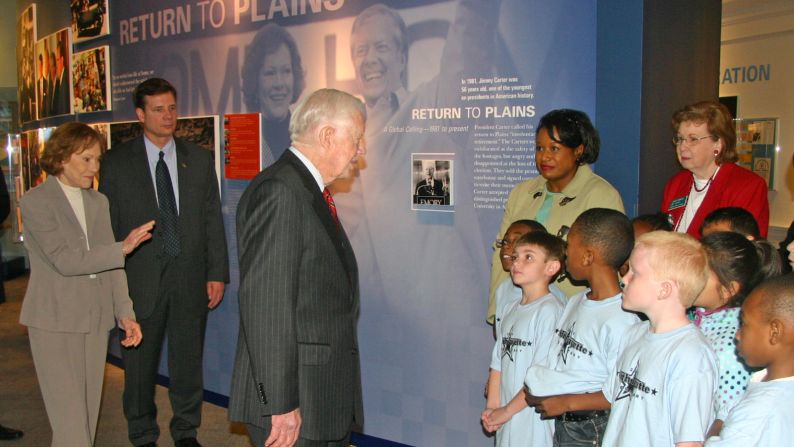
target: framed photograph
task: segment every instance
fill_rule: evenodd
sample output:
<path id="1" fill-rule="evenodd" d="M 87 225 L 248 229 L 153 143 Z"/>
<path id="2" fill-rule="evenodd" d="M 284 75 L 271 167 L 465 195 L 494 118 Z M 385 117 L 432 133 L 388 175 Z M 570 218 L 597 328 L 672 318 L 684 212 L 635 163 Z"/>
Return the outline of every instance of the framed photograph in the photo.
<path id="1" fill-rule="evenodd" d="M 43 183 L 47 176 L 46 172 L 42 168 L 40 164 L 40 159 L 44 149 L 44 145 L 55 128 L 53 126 L 24 132 L 20 147 L 21 147 L 22 177 L 23 188 L 25 192 Z"/>
<path id="2" fill-rule="evenodd" d="M 41 91 L 37 90 L 37 107 L 39 119 L 72 113 L 72 94 L 71 71 L 68 64 L 71 59 L 71 40 L 69 36 L 69 28 L 64 28 L 37 41 L 35 48 L 36 72 L 36 86 L 41 85 Z"/>
<path id="3" fill-rule="evenodd" d="M 737 164 L 758 174 L 766 181 L 769 190 L 775 190 L 775 178 L 774 173 L 777 154 L 777 118 L 744 118 L 735 120 L 737 138 L 736 151 L 738 155 Z"/>
<path id="4" fill-rule="evenodd" d="M 72 57 L 71 69 L 72 73 L 72 102 L 74 113 L 85 113 L 111 110 L 110 70 L 109 57 L 110 53 L 108 45 L 76 53 Z"/>
<path id="5" fill-rule="evenodd" d="M 220 121 L 217 115 L 210 116 L 188 117 L 178 119 L 174 137 L 189 141 L 211 152 L 213 158 L 220 191 L 221 167 L 220 141 L 218 136 L 220 135 Z M 143 130 L 139 122 L 135 121 L 110 123 L 110 142 L 109 149 L 143 135 Z"/>
<path id="6" fill-rule="evenodd" d="M 453 160 L 454 154 L 448 153 L 413 153 L 411 164 L 411 196 L 412 210 L 423 211 L 433 211 L 450 212 L 454 211 L 454 179 Z"/>
<path id="7" fill-rule="evenodd" d="M 72 31 L 75 43 L 78 43 L 104 36 L 109 34 L 109 27 L 108 0 L 70 0 L 71 17 Z"/>
<path id="8" fill-rule="evenodd" d="M 17 37 L 16 56 L 17 62 L 19 111 L 20 121 L 24 123 L 37 119 L 37 109 L 36 94 L 37 88 L 35 63 L 36 23 L 36 7 L 35 3 L 24 9 L 17 22 Z"/>

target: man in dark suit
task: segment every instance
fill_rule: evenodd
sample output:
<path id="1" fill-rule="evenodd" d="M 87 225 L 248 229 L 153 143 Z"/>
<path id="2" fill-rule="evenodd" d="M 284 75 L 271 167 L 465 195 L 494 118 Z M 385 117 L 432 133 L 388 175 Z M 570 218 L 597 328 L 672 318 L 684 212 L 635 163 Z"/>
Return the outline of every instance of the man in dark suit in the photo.
<path id="1" fill-rule="evenodd" d="M 358 157 L 364 154 L 365 109 L 362 102 L 348 94 L 328 88 L 313 93 L 296 108 L 290 123 L 292 147 L 252 181 L 240 200 L 237 211 L 237 230 L 240 272 L 240 327 L 229 409 L 230 419 L 247 423 L 254 446 L 348 446 L 351 427 L 363 423 L 359 361 L 356 332 L 359 304 L 358 275 L 355 257 L 326 186 L 338 178 L 349 176 Z"/>
<path id="2" fill-rule="evenodd" d="M 434 200 L 439 200 L 443 202 L 445 194 L 443 182 L 435 178 L 435 168 L 430 165 L 424 166 L 424 179 L 417 183 L 416 186 L 414 196 L 414 203 L 425 203 L 424 201 L 430 200 L 429 204 Z M 439 204 L 446 204 L 444 203 L 436 203 Z"/>
<path id="3" fill-rule="evenodd" d="M 155 382 L 164 335 L 168 336 L 168 367 L 170 379 L 169 395 L 174 415 L 169 427 L 176 446 L 197 446 L 197 430 L 200 423 L 203 392 L 202 357 L 207 311 L 220 303 L 228 276 L 227 248 L 221 214 L 219 191 L 211 153 L 188 142 L 172 138 L 177 122 L 176 90 L 167 80 L 151 78 L 138 85 L 133 94 L 137 117 L 143 127 L 143 136 L 114 148 L 105 154 L 102 162 L 99 188 L 109 199 L 112 225 L 116 238 L 122 238 L 139 222 L 155 219 L 156 224 L 152 239 L 127 258 L 125 268 L 136 315 L 145 336 L 138 350 L 122 350 L 125 367 L 124 411 L 128 422 L 129 437 L 133 445 L 154 445 L 159 435 L 154 398 Z"/>
<path id="4" fill-rule="evenodd" d="M 56 75 L 53 87 L 52 104 L 50 112 L 51 116 L 66 114 L 70 113 L 70 93 L 69 78 L 67 70 L 65 43 L 59 40 L 56 44 L 55 62 L 56 64 Z"/>

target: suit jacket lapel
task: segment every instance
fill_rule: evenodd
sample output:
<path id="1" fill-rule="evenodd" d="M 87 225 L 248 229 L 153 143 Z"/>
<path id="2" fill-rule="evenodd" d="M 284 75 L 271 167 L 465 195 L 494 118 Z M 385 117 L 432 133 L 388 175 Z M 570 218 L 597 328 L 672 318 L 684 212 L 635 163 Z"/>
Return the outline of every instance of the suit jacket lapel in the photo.
<path id="1" fill-rule="evenodd" d="M 66 195 L 59 184 L 57 179 L 53 176 L 49 176 L 43 185 L 48 191 L 53 200 L 57 213 L 64 216 L 68 216 L 68 218 L 73 227 L 70 229 L 61 229 L 60 231 L 65 230 L 71 232 L 75 235 L 83 235 L 83 231 L 78 219 Z M 84 205 L 87 215 L 87 204 L 84 197 Z"/>
<path id="2" fill-rule="evenodd" d="M 179 194 L 177 210 L 182 210 L 182 204 L 187 202 L 191 199 L 188 188 L 188 183 L 190 180 L 190 168 L 189 151 L 175 137 L 175 144 L 177 160 L 177 185 Z M 181 222 L 180 218 L 177 222 Z"/>
<path id="3" fill-rule="evenodd" d="M 150 213 L 155 216 L 159 211 L 157 197 L 154 188 L 154 184 L 149 165 L 143 136 L 141 136 L 131 152 L 131 169 L 135 172 L 131 177 L 135 179 L 139 182 L 139 188 L 147 198 L 146 202 L 152 207 Z"/>
<path id="4" fill-rule="evenodd" d="M 355 279 L 355 267 L 351 264 L 352 250 L 343 228 L 337 227 L 331 215 L 328 205 L 323 196 L 314 178 L 302 162 L 288 149 L 283 155 L 295 168 L 299 174 L 303 185 L 310 194 L 312 198 L 312 207 L 333 243 L 351 282 Z"/>
<path id="5" fill-rule="evenodd" d="M 90 237 L 95 234 L 94 226 L 98 211 L 96 202 L 89 191 L 83 190 L 82 194 L 84 206 L 86 223 L 86 237 L 89 242 L 89 246 L 93 246 L 94 242 Z"/>

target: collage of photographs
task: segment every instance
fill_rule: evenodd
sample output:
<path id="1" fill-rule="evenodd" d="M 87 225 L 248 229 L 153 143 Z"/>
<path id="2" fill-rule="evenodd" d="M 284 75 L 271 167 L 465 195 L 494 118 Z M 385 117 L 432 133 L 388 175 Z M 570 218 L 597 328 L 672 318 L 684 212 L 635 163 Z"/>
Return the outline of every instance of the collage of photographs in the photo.
<path id="1" fill-rule="evenodd" d="M 108 0 L 70 0 L 72 25 L 40 38 L 37 34 L 36 3 L 31 4 L 19 15 L 17 23 L 18 89 L 20 122 L 26 124 L 64 115 L 112 111 L 110 56 L 110 45 L 102 45 L 80 51 L 72 51 L 74 45 L 84 46 L 89 42 L 110 35 Z M 55 128 L 40 122 L 38 128 L 22 132 L 17 140 L 11 142 L 20 149 L 14 152 L 12 163 L 20 169 L 14 176 L 16 204 L 24 193 L 43 182 L 47 175 L 41 168 L 39 161 L 45 143 Z M 175 135 L 211 152 L 216 161 L 216 174 L 220 179 L 220 166 L 217 116 L 180 117 Z M 95 123 L 90 125 L 107 138 L 108 148 L 139 136 L 143 132 L 137 121 L 113 123 Z M 17 205 L 14 229 L 19 237 L 22 233 L 21 216 Z"/>

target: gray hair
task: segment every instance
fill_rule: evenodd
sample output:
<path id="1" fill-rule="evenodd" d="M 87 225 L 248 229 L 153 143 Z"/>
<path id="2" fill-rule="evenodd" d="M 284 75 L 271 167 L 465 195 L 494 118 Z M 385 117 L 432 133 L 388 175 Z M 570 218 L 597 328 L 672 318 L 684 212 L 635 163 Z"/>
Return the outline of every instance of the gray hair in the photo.
<path id="1" fill-rule="evenodd" d="M 364 103 L 357 98 L 345 92 L 334 89 L 327 88 L 316 91 L 302 100 L 298 105 L 292 115 L 289 126 L 291 141 L 300 141 L 301 137 L 312 131 L 323 122 L 337 120 L 341 118 L 352 119 L 354 113 L 360 113 L 362 118 L 366 120 L 366 109 Z"/>

